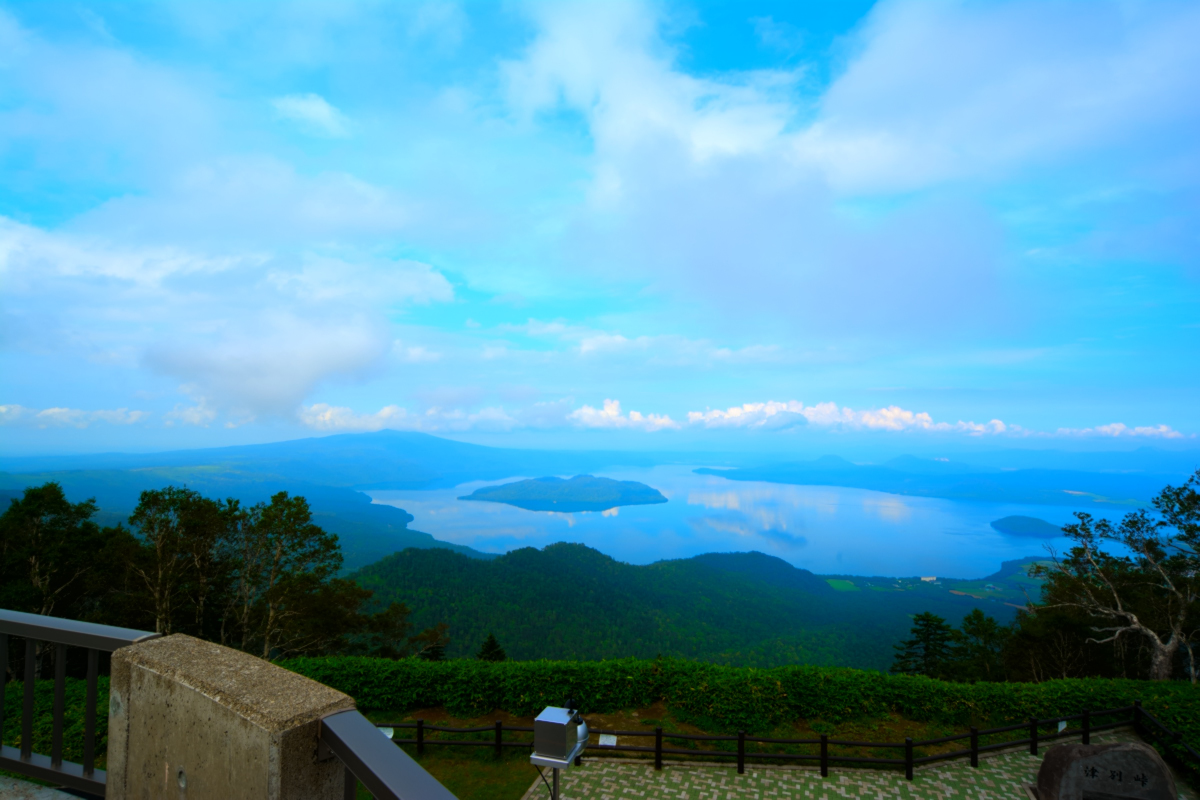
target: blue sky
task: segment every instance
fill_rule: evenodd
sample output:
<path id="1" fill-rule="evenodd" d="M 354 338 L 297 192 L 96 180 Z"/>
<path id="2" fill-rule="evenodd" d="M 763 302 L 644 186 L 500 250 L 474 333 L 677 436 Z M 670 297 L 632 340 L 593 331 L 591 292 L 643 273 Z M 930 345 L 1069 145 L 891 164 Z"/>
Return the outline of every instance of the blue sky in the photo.
<path id="1" fill-rule="evenodd" d="M 605 3 L 0 3 L 0 452 L 15 453 L 205 446 L 394 427 L 523 446 L 804 448 L 810 442 L 873 441 L 894 448 L 1195 446 L 1200 407 L 1200 5 L 1163 2 Z"/>

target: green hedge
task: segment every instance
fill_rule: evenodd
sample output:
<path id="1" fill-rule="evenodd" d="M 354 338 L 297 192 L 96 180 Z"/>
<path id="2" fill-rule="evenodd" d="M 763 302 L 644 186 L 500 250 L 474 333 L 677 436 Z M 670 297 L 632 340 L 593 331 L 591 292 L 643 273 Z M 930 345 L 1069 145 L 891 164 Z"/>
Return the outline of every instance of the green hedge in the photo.
<path id="1" fill-rule="evenodd" d="M 759 669 L 666 659 L 653 660 L 485 662 L 464 659 L 438 662 L 343 657 L 292 659 L 281 665 L 352 695 L 362 710 L 405 710 L 440 706 L 459 716 L 476 716 L 499 709 L 525 717 L 574 696 L 585 713 L 641 708 L 663 700 L 677 717 L 714 731 L 767 731 L 777 725 L 799 719 L 822 720 L 835 723 L 854 718 L 879 718 L 894 712 L 912 720 L 1000 726 L 1028 719 L 1072 715 L 1086 708 L 1103 709 L 1129 705 L 1141 698 L 1145 708 L 1192 742 L 1200 741 L 1200 689 L 1187 683 L 1094 679 L 1068 679 L 1039 683 L 951 683 L 920 677 L 894 676 L 852 669 L 799 666 Z"/>

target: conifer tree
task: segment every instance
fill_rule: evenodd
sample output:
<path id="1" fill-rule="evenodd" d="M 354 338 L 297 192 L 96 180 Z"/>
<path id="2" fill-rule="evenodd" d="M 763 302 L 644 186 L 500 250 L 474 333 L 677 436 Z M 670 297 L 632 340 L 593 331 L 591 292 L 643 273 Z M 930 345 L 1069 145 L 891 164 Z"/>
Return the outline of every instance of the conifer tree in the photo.
<path id="1" fill-rule="evenodd" d="M 476 659 L 491 662 L 498 662 L 506 660 L 506 654 L 493 633 L 489 632 L 487 637 L 476 656 Z"/>
<path id="2" fill-rule="evenodd" d="M 891 671 L 895 673 L 924 675 L 936 678 L 944 677 L 948 664 L 953 628 L 947 624 L 945 619 L 930 612 L 924 612 L 914 617 L 914 625 L 911 630 L 912 638 L 894 646 L 897 652 Z"/>

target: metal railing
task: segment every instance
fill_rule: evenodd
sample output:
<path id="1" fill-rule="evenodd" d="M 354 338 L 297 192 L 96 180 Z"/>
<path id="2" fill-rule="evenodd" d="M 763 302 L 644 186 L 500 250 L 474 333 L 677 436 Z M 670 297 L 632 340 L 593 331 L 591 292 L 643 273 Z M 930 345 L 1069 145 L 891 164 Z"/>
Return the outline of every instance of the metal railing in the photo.
<path id="1" fill-rule="evenodd" d="M 927 740 L 906 739 L 902 742 L 868 742 L 834 739 L 822 734 L 817 738 L 792 739 L 749 736 L 743 731 L 731 736 L 670 733 L 659 727 L 652 730 L 624 730 L 590 729 L 591 734 L 654 739 L 653 746 L 629 744 L 588 744 L 585 751 L 595 754 L 621 752 L 653 756 L 655 769 L 662 769 L 664 755 L 729 759 L 736 759 L 737 773 L 744 773 L 747 760 L 811 763 L 819 766 L 821 777 L 826 777 L 831 764 L 866 767 L 904 767 L 906 779 L 912 780 L 915 766 L 959 758 L 969 758 L 971 767 L 978 767 L 981 753 L 1028 746 L 1030 754 L 1037 755 L 1041 744 L 1074 737 L 1089 745 L 1092 734 L 1130 726 L 1142 737 L 1155 739 L 1169 755 L 1194 770 L 1200 770 L 1200 754 L 1135 701 L 1134 705 L 1046 719 L 1032 718 L 1026 722 L 990 729 L 971 728 L 965 733 Z M 419 719 L 414 722 L 374 722 L 377 727 L 414 730 L 414 737 L 393 737 L 395 744 L 414 744 L 420 757 L 428 746 L 493 746 L 497 759 L 505 748 L 532 748 L 531 739 L 504 739 L 504 733 L 525 734 L 534 732 L 531 726 L 504 725 L 500 720 L 491 725 L 466 728 L 430 725 Z M 724 742 L 736 745 L 736 750 L 664 746 L 664 740 L 683 742 Z M 817 752 L 753 752 L 746 747 L 755 744 L 808 747 Z M 967 742 L 969 747 L 919 756 L 914 751 L 960 741 Z M 450 739 L 430 737 L 428 733 L 475 734 L 492 733 L 487 739 Z M 981 744 L 981 738 L 998 736 L 1020 730 L 1026 736 Z M 902 757 L 884 757 L 861 755 L 861 750 L 903 751 Z M 1119 716 L 1118 720 L 1095 724 L 1094 718 Z M 1056 728 L 1062 722 L 1069 727 L 1048 732 L 1042 728 Z M 831 747 L 843 750 L 841 755 L 831 754 Z M 860 753 L 845 753 L 857 749 Z"/>
<path id="2" fill-rule="evenodd" d="M 346 710 L 327 717 L 321 721 L 320 738 L 321 750 L 339 758 L 345 767 L 344 800 L 355 800 L 359 781 L 377 800 L 456 800 L 453 795 L 358 711 Z"/>
<path id="3" fill-rule="evenodd" d="M 105 794 L 105 771 L 95 768 L 97 693 L 99 654 L 159 636 L 155 633 L 0 609 L 0 701 L 0 768 L 12 772 L 100 796 Z M 63 761 L 63 741 L 67 647 L 84 648 L 87 654 L 86 691 L 82 764 Z M 54 696 L 51 752 L 49 756 L 33 752 L 33 735 L 35 686 L 40 658 L 38 644 L 54 645 Z M 10 637 L 24 638 L 24 691 L 21 720 L 20 748 L 3 745 Z"/>

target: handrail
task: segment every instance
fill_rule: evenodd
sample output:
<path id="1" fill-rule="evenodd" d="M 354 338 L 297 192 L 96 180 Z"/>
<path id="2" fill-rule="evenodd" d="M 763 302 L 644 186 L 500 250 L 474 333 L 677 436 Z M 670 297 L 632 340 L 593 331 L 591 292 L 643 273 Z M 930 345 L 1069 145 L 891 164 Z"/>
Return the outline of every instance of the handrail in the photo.
<path id="1" fill-rule="evenodd" d="M 159 638 L 161 634 L 132 629 L 35 614 L 4 609 L 0 609 L 0 632 L 33 640 L 71 646 L 76 646 L 108 652 L 142 641 Z"/>
<path id="2" fill-rule="evenodd" d="M 455 796 L 383 734 L 358 711 L 348 710 L 325 717 L 320 726 L 320 743 L 341 760 L 346 768 L 346 798 L 355 798 L 356 782 L 361 782 L 377 800 L 455 800 Z"/>
<path id="3" fill-rule="evenodd" d="M 99 654 L 160 636 L 156 633 L 4 609 L 0 609 L 0 768 L 12 772 L 92 794 L 105 795 L 106 771 L 95 768 L 97 690 Z M 68 647 L 79 647 L 87 650 L 86 699 L 84 709 L 84 735 L 82 764 L 67 762 L 62 759 L 65 706 L 66 659 Z M 52 753 L 48 756 L 32 752 L 34 699 L 39 643 L 53 644 L 55 676 L 52 728 Z M 2 745 L 10 636 L 25 639 L 21 744 L 19 748 Z"/>

